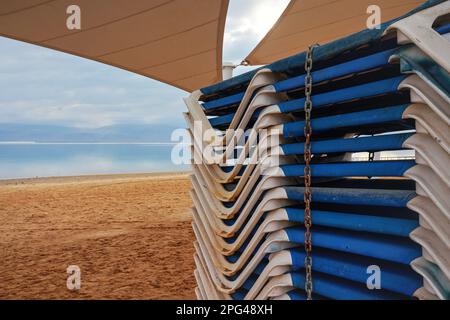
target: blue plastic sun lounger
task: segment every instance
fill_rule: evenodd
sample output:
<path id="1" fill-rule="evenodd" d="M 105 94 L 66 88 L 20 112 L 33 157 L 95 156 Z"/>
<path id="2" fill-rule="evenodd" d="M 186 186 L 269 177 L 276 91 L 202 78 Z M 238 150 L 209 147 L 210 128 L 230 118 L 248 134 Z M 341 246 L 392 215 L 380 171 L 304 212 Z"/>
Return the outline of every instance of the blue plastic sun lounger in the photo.
<path id="1" fill-rule="evenodd" d="M 313 267 L 314 271 L 356 282 L 365 285 L 368 278 L 368 274 L 367 270 L 369 266 L 378 266 L 382 272 L 383 276 L 381 285 L 383 289 L 408 296 L 412 296 L 417 289 L 421 286 L 421 277 L 408 266 L 390 262 L 385 260 L 372 259 L 357 255 L 338 253 L 334 251 L 317 249 L 314 256 L 315 263 Z M 292 260 L 292 270 L 300 272 L 304 268 L 305 252 L 300 249 L 289 249 Z"/>
<path id="2" fill-rule="evenodd" d="M 317 210 L 313 210 L 314 220 L 315 225 L 326 227 L 350 230 L 360 232 L 366 232 L 383 234 L 404 237 L 408 237 L 411 232 L 419 226 L 418 220 L 417 216 L 413 214 L 408 218 L 396 216 L 394 212 L 391 216 L 386 216 L 381 214 L 368 213 L 364 214 L 364 209 L 360 209 L 359 213 L 351 212 L 345 212 Z M 288 216 L 289 221 L 296 222 L 303 224 L 304 222 L 304 209 L 290 207 L 285 209 Z M 378 211 L 381 213 L 383 210 Z"/>
<path id="3" fill-rule="evenodd" d="M 312 75 L 314 83 L 318 83 L 328 80 L 335 79 L 347 75 L 378 68 L 389 64 L 389 58 L 396 52 L 393 49 L 381 52 L 365 57 L 360 58 L 347 62 L 313 72 Z M 221 108 L 239 103 L 244 96 L 245 92 L 235 94 L 203 103 L 202 105 L 205 110 L 211 110 Z M 275 92 L 285 92 L 290 90 L 303 88 L 305 81 L 305 75 L 301 75 L 273 84 Z"/>
<path id="4" fill-rule="evenodd" d="M 421 255 L 421 249 L 419 245 L 411 242 L 408 238 L 385 236 L 381 237 L 380 235 L 365 233 L 357 233 L 346 230 L 328 229 L 316 228 L 314 235 L 314 240 L 315 246 L 322 248 L 350 253 L 408 265 L 415 259 Z M 290 240 L 295 243 L 303 244 L 305 231 L 304 227 L 300 227 L 286 228 L 286 232 Z"/>
<path id="5" fill-rule="evenodd" d="M 319 202 L 340 204 L 357 205 L 397 207 L 406 207 L 410 200 L 416 197 L 416 193 L 414 191 L 404 190 L 385 190 L 371 189 L 349 188 L 314 188 L 312 198 L 314 202 Z M 289 199 L 294 200 L 302 201 L 304 194 L 304 187 L 284 187 Z"/>
<path id="6" fill-rule="evenodd" d="M 323 132 L 343 128 L 360 127 L 370 125 L 380 125 L 403 120 L 403 114 L 409 105 L 398 105 L 400 106 L 395 106 L 365 111 L 343 114 L 320 118 L 312 119 L 311 124 L 314 129 L 314 132 Z M 283 125 L 283 133 L 286 138 L 300 137 L 304 137 L 304 121 L 300 121 L 296 122 L 291 122 Z"/>
<path id="7" fill-rule="evenodd" d="M 402 177 L 405 172 L 416 165 L 415 161 L 403 160 L 405 161 L 386 161 L 364 162 L 333 163 L 329 164 L 314 164 L 310 166 L 314 174 L 314 177 L 393 177 Z M 305 165 L 283 165 L 281 168 L 286 177 L 300 177 L 304 175 Z"/>
<path id="8" fill-rule="evenodd" d="M 390 25 L 414 14 L 443 2 L 447 0 L 430 0 L 405 15 L 382 24 L 379 29 L 367 29 L 344 38 L 322 45 L 316 49 L 315 62 L 331 61 L 344 52 L 357 50 L 358 47 L 364 46 L 370 43 L 375 43 L 387 49 L 391 46 L 397 45 L 389 39 L 383 39 L 383 34 Z M 248 84 L 258 71 L 257 69 L 230 79 L 201 89 L 201 91 L 205 97 L 222 94 L 235 88 L 239 88 Z M 302 52 L 292 56 L 275 62 L 265 67 L 276 73 L 276 72 L 290 74 L 296 71 L 304 71 L 304 66 L 306 58 L 306 53 Z M 437 33 L 445 34 L 450 32 L 448 23 L 436 28 Z"/>
<path id="9" fill-rule="evenodd" d="M 316 48 L 313 52 L 311 138 L 312 223 L 313 299 L 448 299 L 450 290 L 450 202 L 447 196 L 450 192 L 450 139 L 447 134 L 450 126 L 450 64 L 443 52 L 450 51 L 449 1 L 432 0 L 407 15 L 382 25 L 381 30 L 367 30 Z M 185 117 L 191 132 L 195 121 L 201 121 L 205 127 L 215 129 L 216 148 L 232 155 L 226 165 L 212 164 L 206 161 L 193 165 L 193 228 L 196 238 L 196 275 L 199 297 L 237 299 L 305 299 L 305 205 L 305 126 L 305 51 L 296 55 L 212 86 L 198 90 L 185 100 L 189 111 Z M 227 129 L 270 129 L 270 136 L 280 139 L 265 150 L 262 158 L 253 158 L 249 150 L 261 152 L 261 141 L 254 145 L 254 134 L 245 136 L 246 150 L 229 143 Z M 381 268 L 381 290 L 371 290 L 368 286 L 371 265 Z M 194 149 L 194 156 L 202 152 Z"/>
<path id="10" fill-rule="evenodd" d="M 380 290 L 367 290 L 366 286 L 351 281 L 347 281 L 339 278 L 328 276 L 317 272 L 314 279 L 314 292 L 315 292 L 329 299 L 340 300 L 403 300 L 408 299 L 408 296 L 393 293 L 388 291 Z M 294 288 L 303 289 L 305 286 L 305 277 L 303 273 L 291 273 L 292 283 Z"/>
<path id="11" fill-rule="evenodd" d="M 367 99 L 371 97 L 377 97 L 381 95 L 386 95 L 398 92 L 398 87 L 402 81 L 407 77 L 404 76 L 396 77 L 356 86 L 315 95 L 312 97 L 314 109 L 319 109 L 338 103 L 351 102 L 358 99 Z M 301 98 L 278 103 L 278 107 L 281 113 L 299 112 L 303 110 L 305 99 Z M 212 126 L 216 127 L 225 126 L 229 124 L 235 116 L 235 113 L 230 113 L 228 114 L 209 119 Z M 252 116 L 255 120 L 259 115 L 260 111 L 258 111 Z"/>
<path id="12" fill-rule="evenodd" d="M 404 134 L 393 134 L 370 137 L 364 137 L 344 139 L 335 139 L 314 141 L 311 151 L 315 154 L 336 153 L 347 152 L 352 152 L 359 153 L 357 152 L 379 151 L 400 150 L 404 149 L 403 144 L 414 134 L 410 133 Z M 299 155 L 304 153 L 305 143 L 294 143 L 292 144 L 282 144 L 281 147 L 284 155 Z"/>

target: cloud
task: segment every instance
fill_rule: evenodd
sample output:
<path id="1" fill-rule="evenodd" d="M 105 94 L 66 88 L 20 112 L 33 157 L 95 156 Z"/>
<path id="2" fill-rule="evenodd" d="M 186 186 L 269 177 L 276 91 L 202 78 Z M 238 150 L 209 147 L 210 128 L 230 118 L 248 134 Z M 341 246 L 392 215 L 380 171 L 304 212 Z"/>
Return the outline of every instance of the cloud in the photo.
<path id="1" fill-rule="evenodd" d="M 229 10 L 224 37 L 224 61 L 230 61 L 234 63 L 240 63 L 251 51 L 267 33 L 282 13 L 290 0 L 258 0 L 236 1 L 230 2 Z"/>
<path id="2" fill-rule="evenodd" d="M 187 93 L 171 86 L 122 70 L 93 61 L 52 50 L 0 37 L 0 89 L 0 123 L 47 124 L 55 124 L 79 127 L 98 127 L 115 124 L 150 124 L 154 123 L 184 126 L 182 114 L 186 109 L 182 100 Z M 224 53 L 224 60 L 239 63 L 254 47 L 280 15 L 289 1 L 285 0 L 231 0 L 225 34 Z M 239 73 L 250 69 L 241 67 Z"/>
<path id="3" fill-rule="evenodd" d="M 185 109 L 182 99 L 187 93 L 181 90 L 135 74 L 96 62 L 47 49 L 7 39 L 0 38 L 0 59 L 7 62 L 0 65 L 0 86 L 2 90 L 0 97 L 0 122 L 22 123 L 59 124 L 81 127 L 94 127 L 122 123 L 166 123 L 183 125 L 182 113 Z"/>

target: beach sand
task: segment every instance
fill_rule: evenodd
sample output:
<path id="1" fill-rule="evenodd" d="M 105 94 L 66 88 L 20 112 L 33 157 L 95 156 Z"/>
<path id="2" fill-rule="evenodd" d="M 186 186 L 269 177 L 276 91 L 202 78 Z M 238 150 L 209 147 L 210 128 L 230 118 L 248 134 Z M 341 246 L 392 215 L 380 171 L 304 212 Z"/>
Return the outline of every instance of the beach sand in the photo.
<path id="1" fill-rule="evenodd" d="M 194 289 L 193 234 L 191 228 L 190 199 L 188 193 L 190 186 L 187 173 L 122 175 L 12 180 L 0 181 L 0 299 L 195 299 Z M 68 275 L 66 271 L 69 265 L 78 265 L 81 270 L 81 287 L 79 291 L 69 291 L 66 286 Z"/>

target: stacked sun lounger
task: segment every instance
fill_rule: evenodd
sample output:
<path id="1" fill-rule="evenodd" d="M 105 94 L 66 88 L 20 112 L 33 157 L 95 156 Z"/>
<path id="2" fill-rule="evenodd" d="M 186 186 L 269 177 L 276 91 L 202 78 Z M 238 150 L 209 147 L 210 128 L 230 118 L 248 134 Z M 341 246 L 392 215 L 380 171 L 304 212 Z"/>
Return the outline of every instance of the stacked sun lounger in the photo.
<path id="1" fill-rule="evenodd" d="M 313 49 L 312 121 L 312 257 L 313 299 L 450 299 L 450 36 L 450 2 L 430 1 L 410 14 L 383 25 L 380 30 L 368 30 Z M 185 116 L 192 138 L 193 227 L 195 234 L 196 291 L 198 299 L 305 299 L 305 238 L 304 215 L 305 85 L 305 52 L 270 65 L 195 92 L 185 100 L 188 110 Z M 210 145 L 219 153 L 205 154 L 205 145 Z"/>

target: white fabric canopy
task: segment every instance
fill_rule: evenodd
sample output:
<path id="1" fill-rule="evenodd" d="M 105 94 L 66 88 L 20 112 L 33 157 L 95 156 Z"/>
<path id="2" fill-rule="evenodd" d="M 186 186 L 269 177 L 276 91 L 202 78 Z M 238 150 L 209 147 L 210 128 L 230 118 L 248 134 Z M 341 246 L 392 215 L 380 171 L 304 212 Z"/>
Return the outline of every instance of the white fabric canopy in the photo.
<path id="1" fill-rule="evenodd" d="M 0 0 L 0 35 L 69 53 L 111 65 L 161 81 L 186 90 L 191 91 L 222 80 L 222 51 L 224 27 L 229 0 L 71 0 Z M 66 11 L 69 6 L 75 4 L 81 8 L 81 30 L 69 30 L 66 25 L 66 20 L 70 15 Z"/>
<path id="2" fill-rule="evenodd" d="M 248 56 L 246 60 L 249 64 L 256 65 L 268 64 L 303 51 L 310 45 L 317 43 L 322 44 L 344 37 L 367 28 L 367 21 L 370 15 L 366 12 L 370 5 L 378 5 L 381 10 L 381 22 L 385 22 L 398 17 L 423 4 L 426 0 L 292 0 L 280 18 L 270 31 Z"/>

